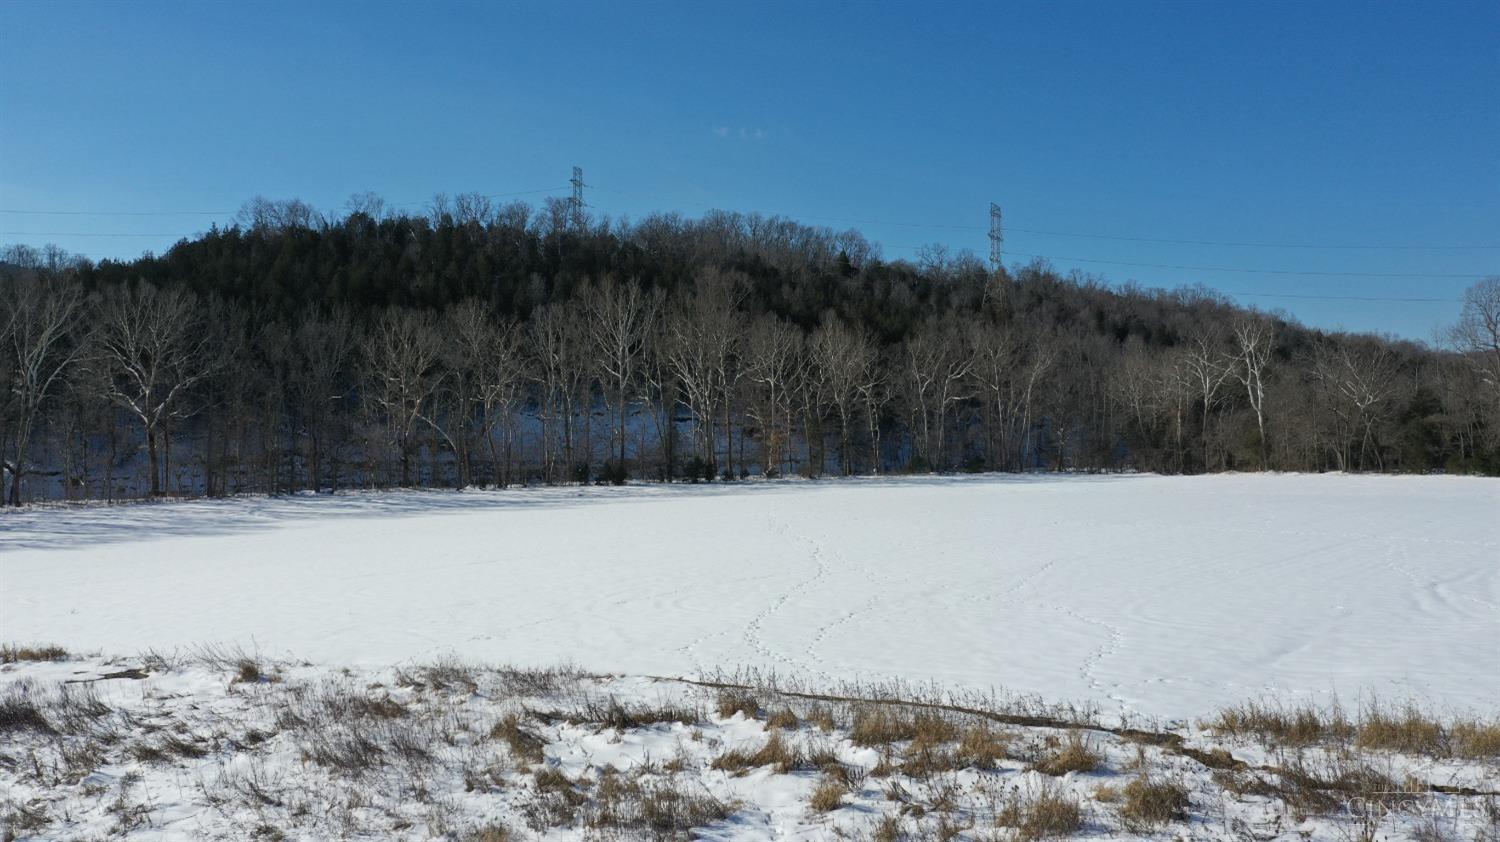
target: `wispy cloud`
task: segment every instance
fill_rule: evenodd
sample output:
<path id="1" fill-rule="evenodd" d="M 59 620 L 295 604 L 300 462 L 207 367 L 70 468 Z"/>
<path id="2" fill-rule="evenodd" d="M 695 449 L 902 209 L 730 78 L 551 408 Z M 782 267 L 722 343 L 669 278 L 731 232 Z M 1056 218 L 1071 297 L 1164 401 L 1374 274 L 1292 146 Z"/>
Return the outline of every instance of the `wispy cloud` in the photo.
<path id="1" fill-rule="evenodd" d="M 744 141 L 763 141 L 769 136 L 766 130 L 756 127 L 739 127 L 719 126 L 712 129 L 713 135 L 717 138 L 726 140 L 731 139 L 736 139 Z"/>

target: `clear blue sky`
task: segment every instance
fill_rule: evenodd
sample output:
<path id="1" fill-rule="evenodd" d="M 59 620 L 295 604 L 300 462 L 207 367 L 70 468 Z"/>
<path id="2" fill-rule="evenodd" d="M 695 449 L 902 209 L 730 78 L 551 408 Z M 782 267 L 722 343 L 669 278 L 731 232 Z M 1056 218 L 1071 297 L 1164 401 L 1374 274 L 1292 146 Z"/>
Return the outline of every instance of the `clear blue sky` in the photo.
<path id="1" fill-rule="evenodd" d="M 1245 247 L 1057 236 L 1057 231 L 1134 238 L 1328 245 L 1500 246 L 1500 2 L 908 4 L 591 2 L 586 4 L 76 3 L 0 2 L 0 210 L 211 211 L 212 215 L 0 215 L 0 242 L 55 243 L 92 257 L 136 255 L 225 220 L 250 196 L 299 197 L 327 210 L 367 188 L 394 202 L 421 202 L 437 191 L 497 193 L 564 186 L 574 164 L 584 167 L 593 212 L 636 217 L 661 208 L 696 214 L 708 207 L 783 213 L 809 222 L 861 228 L 893 259 L 933 241 L 987 255 L 988 202 L 1004 206 L 1008 264 L 1047 254 L 1056 266 L 1159 287 L 1199 282 L 1232 293 L 1458 299 L 1472 276 L 1500 272 L 1500 248 L 1405 249 Z M 1283 308 L 1310 324 L 1424 337 L 1457 314 L 1458 303 L 1239 297 L 1264 308 Z M 1114 265 L 1077 259 L 1115 262 L 1420 277 L 1268 274 Z"/>

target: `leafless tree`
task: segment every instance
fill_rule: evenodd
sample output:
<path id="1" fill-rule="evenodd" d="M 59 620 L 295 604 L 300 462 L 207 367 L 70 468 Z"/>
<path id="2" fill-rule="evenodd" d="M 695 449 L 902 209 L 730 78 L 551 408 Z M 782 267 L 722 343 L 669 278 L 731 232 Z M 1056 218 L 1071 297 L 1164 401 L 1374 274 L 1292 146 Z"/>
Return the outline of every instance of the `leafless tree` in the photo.
<path id="1" fill-rule="evenodd" d="M 562 463 L 568 471 L 575 468 L 574 437 L 574 420 L 580 399 L 586 400 L 592 381 L 589 376 L 591 344 L 584 325 L 585 317 L 580 303 L 576 299 L 566 303 L 544 305 L 533 312 L 529 328 L 528 342 L 535 357 L 539 390 L 539 417 L 542 427 L 542 454 L 544 474 L 550 482 L 559 479 L 558 450 L 562 449 Z"/>
<path id="2" fill-rule="evenodd" d="M 670 310 L 666 322 L 668 334 L 667 358 L 679 383 L 694 419 L 695 453 L 717 473 L 718 469 L 716 423 L 719 409 L 723 409 L 727 461 L 732 461 L 731 400 L 738 371 L 736 360 L 741 340 L 741 321 L 737 309 L 746 291 L 741 275 L 710 268 L 696 273 L 693 292 L 679 298 L 679 303 Z"/>
<path id="3" fill-rule="evenodd" d="M 101 383 L 109 399 L 132 414 L 141 425 L 147 444 L 151 495 L 161 495 L 163 488 L 159 454 L 164 426 L 188 415 L 186 397 L 193 387 L 212 373 L 214 357 L 207 349 L 210 333 L 202 328 L 202 305 L 189 293 L 177 288 L 162 289 L 143 283 L 133 287 L 113 287 L 98 299 L 95 309 L 96 331 L 92 363 L 103 371 Z"/>
<path id="4" fill-rule="evenodd" d="M 1339 423 L 1335 438 L 1335 453 L 1341 470 L 1366 469 L 1369 456 L 1373 453 L 1378 467 L 1383 468 L 1384 461 L 1376 440 L 1376 427 L 1394 391 L 1401 361 L 1388 340 L 1384 342 L 1368 337 L 1345 337 L 1338 340 L 1323 340 L 1314 345 L 1311 374 L 1323 387 L 1326 400 Z M 1352 447 L 1354 438 L 1358 439 L 1358 455 Z"/>
<path id="5" fill-rule="evenodd" d="M 1491 276 L 1480 281 L 1466 290 L 1460 318 L 1449 334 L 1452 343 L 1469 361 L 1489 395 L 1490 421 L 1491 440 L 1500 444 L 1500 276 Z"/>
<path id="6" fill-rule="evenodd" d="M 517 411 L 524 396 L 524 373 L 520 342 L 520 329 L 510 320 L 496 316 L 479 302 L 471 299 L 449 310 L 446 316 L 447 328 L 454 351 L 454 367 L 466 404 L 464 416 L 472 421 L 475 433 L 488 450 L 493 469 L 495 485 L 502 487 L 508 484 Z M 497 431 L 503 440 L 503 448 L 496 443 Z"/>
<path id="7" fill-rule="evenodd" d="M 411 485 L 410 464 L 419 447 L 417 435 L 419 427 L 429 422 L 432 402 L 443 376 L 439 365 L 442 347 L 435 317 L 429 313 L 391 307 L 381 315 L 367 337 L 367 397 L 379 411 L 392 443 L 399 453 L 401 485 Z"/>
<path id="8" fill-rule="evenodd" d="M 616 471 L 626 471 L 627 413 L 629 400 L 635 395 L 647 330 L 660 307 L 660 296 L 646 293 L 639 284 L 607 277 L 597 284 L 586 288 L 579 294 L 588 317 L 587 326 L 606 401 L 613 414 L 614 427 Z"/>
<path id="9" fill-rule="evenodd" d="M 854 424 L 855 411 L 864 405 L 865 393 L 875 375 L 876 351 L 869 337 L 859 328 L 849 326 L 836 316 L 827 314 L 823 323 L 813 334 L 809 343 L 810 360 L 821 371 L 821 380 L 826 386 L 824 394 L 838 416 L 840 443 L 840 462 L 843 473 L 850 474 L 855 470 L 850 443 L 850 431 Z"/>
<path id="10" fill-rule="evenodd" d="M 77 334 L 80 329 L 81 292 L 73 281 L 58 278 L 44 279 L 30 271 L 17 277 L 0 289 L 0 337 L 4 337 L 8 353 L 9 384 L 14 410 L 14 460 L 10 467 L 11 481 L 9 503 L 20 506 L 28 447 L 41 411 L 56 392 L 69 370 L 79 358 L 84 345 L 83 337 Z"/>
<path id="11" fill-rule="evenodd" d="M 745 360 L 747 376 L 754 387 L 754 398 L 750 403 L 750 415 L 759 427 L 762 451 L 762 470 L 768 475 L 784 472 L 789 462 L 794 404 L 792 393 L 802 367 L 804 338 L 800 330 L 773 316 L 766 315 L 753 324 L 746 338 Z"/>
<path id="12" fill-rule="evenodd" d="M 1180 355 L 1180 364 L 1192 384 L 1201 415 L 1202 469 L 1206 471 L 1211 469 L 1209 429 L 1214 410 L 1222 400 L 1222 388 L 1234 372 L 1234 358 L 1222 351 L 1220 337 L 1201 330 L 1192 337 Z"/>
<path id="13" fill-rule="evenodd" d="M 1247 317 L 1243 317 L 1234 322 L 1233 331 L 1237 349 L 1231 369 L 1234 377 L 1245 387 L 1249 404 L 1256 418 L 1259 448 L 1260 467 L 1264 471 L 1268 465 L 1268 450 L 1265 420 L 1265 377 L 1270 364 L 1274 340 L 1274 326 L 1269 320 Z"/>
<path id="14" fill-rule="evenodd" d="M 347 314 L 338 310 L 326 318 L 315 311 L 307 311 L 298 323 L 292 337 L 294 363 L 289 380 L 301 435 L 308 440 L 307 480 L 309 488 L 317 491 L 322 489 L 323 465 L 335 419 L 343 412 L 352 395 L 349 380 L 356 350 L 357 335 Z M 337 485 L 337 471 L 332 482 Z"/>
<path id="15" fill-rule="evenodd" d="M 922 324 L 907 341 L 905 367 L 907 393 L 913 420 L 912 427 L 920 455 L 931 469 L 940 470 L 946 467 L 945 447 L 949 412 L 955 404 L 969 396 L 971 384 L 968 379 L 974 364 L 973 352 L 967 345 L 968 332 L 950 322 L 934 318 Z"/>

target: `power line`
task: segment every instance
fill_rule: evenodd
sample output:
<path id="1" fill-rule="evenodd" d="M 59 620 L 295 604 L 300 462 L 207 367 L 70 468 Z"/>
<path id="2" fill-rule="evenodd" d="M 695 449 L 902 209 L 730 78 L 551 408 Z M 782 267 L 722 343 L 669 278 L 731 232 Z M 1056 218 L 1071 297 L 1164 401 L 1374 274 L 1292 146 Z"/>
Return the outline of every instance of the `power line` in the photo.
<path id="1" fill-rule="evenodd" d="M 1330 300 L 1342 300 L 1380 302 L 1462 303 L 1463 299 L 1428 297 L 1389 297 L 1367 296 L 1339 296 L 1313 295 L 1289 293 L 1262 293 L 1221 291 L 1225 294 L 1234 296 L 1295 299 Z"/>
<path id="2" fill-rule="evenodd" d="M 1368 245 L 1287 243 L 1150 238 L 1053 231 L 1013 227 L 1009 230 L 1041 235 L 1152 243 L 1242 247 L 1289 248 L 1343 250 L 1488 250 L 1500 249 L 1500 245 Z"/>
<path id="3" fill-rule="evenodd" d="M 89 216 L 190 216 L 194 215 L 213 216 L 227 216 L 238 214 L 238 210 L 203 211 L 187 210 L 153 211 L 109 211 L 73 210 L 0 209 L 0 213 L 9 214 L 34 215 Z M 556 191 L 566 189 L 566 185 L 526 190 L 483 194 L 487 198 L 499 198 Z M 408 202 L 386 203 L 390 206 L 399 207 L 427 204 L 432 199 L 426 199 Z M 171 236 L 169 235 L 142 235 L 146 236 Z"/>
<path id="4" fill-rule="evenodd" d="M 1500 250 L 1500 244 L 1478 245 L 1449 245 L 1427 244 L 1394 245 L 1298 243 L 1137 237 L 1025 228 L 1007 225 L 1005 230 L 1041 235 L 1153 243 L 1243 247 L 1374 250 Z M 866 219 L 810 215 L 786 214 L 800 219 L 851 224 L 945 230 L 988 231 L 987 226 Z M 659 195 L 645 194 L 605 187 L 596 187 L 612 193 L 695 207 L 716 208 L 720 206 L 705 203 L 670 199 Z"/>
<path id="5" fill-rule="evenodd" d="M 87 232 L 66 232 L 0 231 L 0 235 L 11 236 L 49 236 L 104 237 L 185 237 L 190 235 L 180 233 L 170 234 L 148 233 L 109 233 Z"/>
<path id="6" fill-rule="evenodd" d="M 1056 255 L 1047 255 L 1010 252 L 1015 256 L 1132 267 L 1201 271 L 1288 275 L 1343 277 L 1430 278 L 1478 279 L 1488 277 L 1488 274 L 1440 273 L 1394 273 L 1267 269 L 1145 263 Z"/>

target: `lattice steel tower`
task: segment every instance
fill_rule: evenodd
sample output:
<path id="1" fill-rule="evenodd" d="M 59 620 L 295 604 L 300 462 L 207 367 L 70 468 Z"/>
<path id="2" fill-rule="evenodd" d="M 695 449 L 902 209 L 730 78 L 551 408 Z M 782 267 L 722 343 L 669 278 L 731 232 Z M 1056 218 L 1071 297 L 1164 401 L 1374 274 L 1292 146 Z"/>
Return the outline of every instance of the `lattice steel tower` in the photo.
<path id="1" fill-rule="evenodd" d="M 577 231 L 582 231 L 585 225 L 583 189 L 584 185 L 582 167 L 574 166 L 572 178 L 570 182 L 573 188 L 570 203 L 571 226 Z"/>
<path id="2" fill-rule="evenodd" d="M 1002 214 L 1000 206 L 992 202 L 990 206 L 990 229 L 989 233 L 990 245 L 990 261 L 993 272 L 999 273 L 1002 265 L 1002 247 L 1003 243 Z"/>

